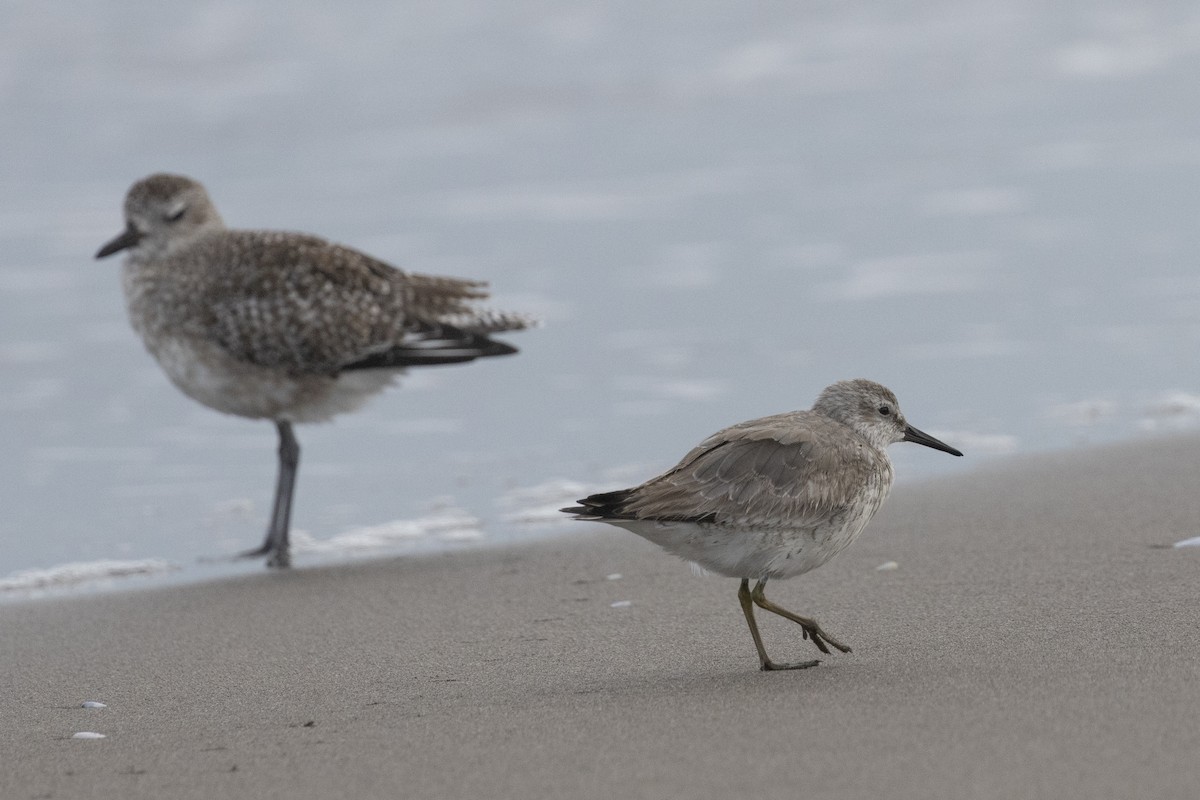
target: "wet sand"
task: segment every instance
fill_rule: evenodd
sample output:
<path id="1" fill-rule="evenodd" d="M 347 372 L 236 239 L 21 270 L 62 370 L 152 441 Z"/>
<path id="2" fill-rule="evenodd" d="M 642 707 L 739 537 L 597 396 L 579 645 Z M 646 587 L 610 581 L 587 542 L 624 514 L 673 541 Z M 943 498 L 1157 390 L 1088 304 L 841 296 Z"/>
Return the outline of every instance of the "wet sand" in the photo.
<path id="1" fill-rule="evenodd" d="M 440 798 L 823 797 L 950 798 L 1195 798 L 1200 775 L 1200 548 L 1161 547 L 1200 533 L 1200 440 L 1190 437 L 1102 448 L 1021 461 L 917 486 L 901 483 L 859 543 L 809 576 L 772 584 L 769 595 L 788 608 L 817 617 L 829 632 L 855 648 L 805 672 L 761 673 L 729 578 L 695 578 L 686 565 L 621 529 L 568 523 L 564 537 L 535 545 L 292 571 L 194 586 L 0 606 L 6 720 L 0 728 L 0 798 Z M 781 661 L 816 654 L 793 624 L 763 619 L 768 650 Z M 71 740 L 76 731 L 104 732 L 103 741 Z M 104 701 L 106 709 L 82 710 L 84 700 Z"/>

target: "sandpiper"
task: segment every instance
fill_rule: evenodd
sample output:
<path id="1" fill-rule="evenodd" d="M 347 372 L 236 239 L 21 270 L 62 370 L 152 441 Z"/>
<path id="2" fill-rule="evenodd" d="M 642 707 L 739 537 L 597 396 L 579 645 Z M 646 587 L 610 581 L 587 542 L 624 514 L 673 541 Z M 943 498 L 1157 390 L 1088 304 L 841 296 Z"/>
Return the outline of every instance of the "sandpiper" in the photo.
<path id="1" fill-rule="evenodd" d="M 819 567 L 854 542 L 884 502 L 895 474 L 885 448 L 894 442 L 914 442 L 961 457 L 961 452 L 908 424 L 892 391 L 875 382 L 858 379 L 837 382 L 823 390 L 812 408 L 737 423 L 705 439 L 670 470 L 633 488 L 592 495 L 563 510 L 579 519 L 600 521 L 623 527 L 712 572 L 741 579 L 738 598 L 764 670 L 799 669 L 815 666 L 820 660 L 780 663 L 769 659 L 753 614 L 754 605 L 797 623 L 822 653 L 851 650 L 824 631 L 814 619 L 794 614 L 767 599 L 764 592 L 768 579 L 793 577 Z"/>
<path id="2" fill-rule="evenodd" d="M 299 452 L 292 423 L 321 421 L 357 408 L 410 367 L 459 363 L 517 352 L 511 345 L 489 338 L 492 333 L 528 328 L 534 321 L 526 316 L 477 308 L 476 302 L 488 296 L 483 282 L 405 272 L 358 251 L 301 233 L 227 229 L 201 183 L 180 175 L 154 174 L 132 185 L 124 199 L 125 230 L 98 250 L 97 259 L 125 250 L 123 284 L 130 322 L 173 383 L 189 397 L 220 412 L 276 422 L 279 440 L 279 470 L 271 519 L 263 545 L 245 556 L 268 556 L 268 566 L 289 567 L 289 523 Z"/>

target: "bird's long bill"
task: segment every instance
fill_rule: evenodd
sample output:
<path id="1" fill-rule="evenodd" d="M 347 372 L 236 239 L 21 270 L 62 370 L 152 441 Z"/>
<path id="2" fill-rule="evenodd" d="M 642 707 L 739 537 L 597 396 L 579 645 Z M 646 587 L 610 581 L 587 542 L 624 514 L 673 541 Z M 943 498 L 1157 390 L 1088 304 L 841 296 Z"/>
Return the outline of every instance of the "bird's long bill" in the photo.
<path id="1" fill-rule="evenodd" d="M 905 434 L 902 441 L 916 443 L 957 456 L 962 456 L 963 453 L 916 428 L 910 425 L 906 425 L 905 430 Z"/>
<path id="2" fill-rule="evenodd" d="M 120 251 L 136 245 L 142 237 L 141 233 L 130 223 L 123 232 L 105 244 L 96 254 L 95 258 L 101 259 Z"/>

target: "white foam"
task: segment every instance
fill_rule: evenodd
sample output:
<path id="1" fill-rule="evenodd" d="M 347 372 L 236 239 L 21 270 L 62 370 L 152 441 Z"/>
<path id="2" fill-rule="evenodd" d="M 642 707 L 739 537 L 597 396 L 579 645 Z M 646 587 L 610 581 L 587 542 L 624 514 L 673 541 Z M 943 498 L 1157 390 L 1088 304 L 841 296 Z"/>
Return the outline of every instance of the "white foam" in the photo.
<path id="1" fill-rule="evenodd" d="M 140 560 L 101 560 L 90 562 L 72 562 L 44 569 L 34 569 L 15 572 L 0 580 L 0 592 L 26 592 L 48 589 L 74 587 L 90 583 L 106 581 L 134 575 L 151 575 L 162 574 L 179 569 L 178 565 L 163 559 L 144 559 Z"/>
<path id="2" fill-rule="evenodd" d="M 1190 428 L 1200 424 L 1200 395 L 1179 391 L 1164 393 L 1160 398 L 1147 406 L 1144 417 L 1139 421 L 1139 427 L 1146 431 L 1173 430 Z"/>
<path id="3" fill-rule="evenodd" d="M 401 543 L 430 538 L 448 542 L 476 540 L 483 537 L 482 523 L 478 518 L 461 509 L 453 508 L 443 508 L 420 518 L 404 520 L 395 520 L 375 525 L 357 527 L 326 539 L 317 539 L 302 530 L 292 530 L 292 548 L 294 553 L 327 555 L 336 554 L 348 554 L 391 547 Z"/>
<path id="4" fill-rule="evenodd" d="M 554 478 L 535 485 L 513 488 L 496 500 L 505 511 L 503 516 L 504 522 L 530 524 L 556 523 L 569 519 L 559 510 L 564 507 L 574 505 L 590 492 L 582 483 L 565 478 Z"/>

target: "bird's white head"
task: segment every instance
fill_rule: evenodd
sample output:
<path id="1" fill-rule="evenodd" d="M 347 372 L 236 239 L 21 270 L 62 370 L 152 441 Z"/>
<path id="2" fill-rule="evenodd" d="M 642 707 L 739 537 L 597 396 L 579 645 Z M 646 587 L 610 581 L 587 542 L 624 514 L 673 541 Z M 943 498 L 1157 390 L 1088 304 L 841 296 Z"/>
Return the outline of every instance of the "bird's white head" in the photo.
<path id="1" fill-rule="evenodd" d="M 129 189 L 124 202 L 126 229 L 99 250 L 95 257 L 102 258 L 127 249 L 132 260 L 149 260 L 165 257 L 212 231 L 224 229 L 224 224 L 201 183 L 185 176 L 159 173 L 138 181 Z"/>
<path id="2" fill-rule="evenodd" d="M 824 389 L 813 406 L 814 411 L 844 424 L 857 432 L 873 445 L 881 450 L 893 443 L 903 441 L 914 442 L 961 457 L 961 452 L 908 424 L 892 391 L 879 383 L 863 379 L 840 381 Z"/>

